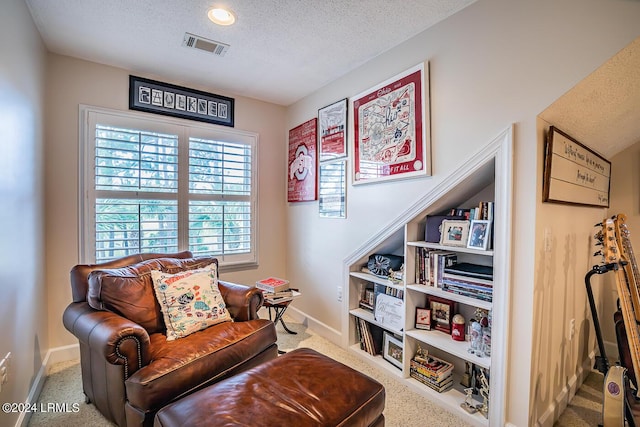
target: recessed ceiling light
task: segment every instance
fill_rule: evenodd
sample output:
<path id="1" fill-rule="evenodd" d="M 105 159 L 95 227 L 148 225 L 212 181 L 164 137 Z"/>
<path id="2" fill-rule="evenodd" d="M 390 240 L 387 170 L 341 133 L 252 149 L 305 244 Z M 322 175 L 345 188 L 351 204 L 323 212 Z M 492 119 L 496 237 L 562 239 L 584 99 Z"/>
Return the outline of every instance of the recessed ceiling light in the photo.
<path id="1" fill-rule="evenodd" d="M 231 25 L 235 22 L 236 18 L 233 12 L 227 9 L 220 7 L 214 7 L 208 11 L 208 16 L 211 21 L 219 25 L 227 26 Z"/>

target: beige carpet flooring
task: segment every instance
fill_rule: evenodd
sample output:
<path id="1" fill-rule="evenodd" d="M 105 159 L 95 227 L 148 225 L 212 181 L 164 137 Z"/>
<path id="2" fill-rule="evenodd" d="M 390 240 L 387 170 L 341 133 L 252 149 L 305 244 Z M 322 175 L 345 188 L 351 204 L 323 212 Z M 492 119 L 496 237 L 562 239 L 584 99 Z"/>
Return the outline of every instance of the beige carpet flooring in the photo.
<path id="1" fill-rule="evenodd" d="M 370 365 L 355 355 L 346 351 L 309 330 L 305 326 L 285 317 L 288 327 L 299 333 L 295 335 L 287 334 L 279 323 L 277 327 L 279 339 L 278 344 L 279 348 L 286 351 L 301 347 L 312 348 L 374 378 L 386 387 L 386 406 L 384 412 L 387 426 L 410 427 L 427 425 L 437 427 L 467 427 L 469 424 L 420 395 L 414 392 L 396 378 Z M 80 373 L 79 360 L 54 365 L 45 383 L 38 403 L 63 403 L 72 409 L 78 407 L 79 411 L 64 413 L 59 412 L 37 413 L 33 414 L 28 425 L 32 427 L 109 427 L 114 426 L 103 418 L 92 405 L 84 403 Z M 597 426 L 599 419 L 598 408 L 592 405 L 598 402 L 597 391 L 601 391 L 601 379 L 599 390 L 597 384 L 589 384 L 581 389 L 556 425 L 560 427 L 579 426 Z"/>
<path id="2" fill-rule="evenodd" d="M 553 427 L 572 427 L 597 426 L 602 423 L 602 410 L 603 392 L 604 376 L 599 372 L 591 372 L 587 377 L 580 388 L 558 420 Z"/>

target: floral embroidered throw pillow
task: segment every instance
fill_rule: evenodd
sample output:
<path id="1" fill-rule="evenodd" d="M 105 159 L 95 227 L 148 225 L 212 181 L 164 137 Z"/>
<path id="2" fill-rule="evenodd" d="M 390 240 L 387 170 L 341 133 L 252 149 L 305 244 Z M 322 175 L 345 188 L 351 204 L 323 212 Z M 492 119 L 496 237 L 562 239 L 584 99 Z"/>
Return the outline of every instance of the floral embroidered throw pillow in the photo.
<path id="1" fill-rule="evenodd" d="M 171 274 L 155 270 L 151 272 L 155 293 L 161 307 L 166 327 L 166 335 L 168 341 L 184 337 L 194 332 L 205 329 L 215 324 L 227 321 L 232 321 L 218 287 L 217 274 L 217 267 L 214 263 L 204 268 Z"/>

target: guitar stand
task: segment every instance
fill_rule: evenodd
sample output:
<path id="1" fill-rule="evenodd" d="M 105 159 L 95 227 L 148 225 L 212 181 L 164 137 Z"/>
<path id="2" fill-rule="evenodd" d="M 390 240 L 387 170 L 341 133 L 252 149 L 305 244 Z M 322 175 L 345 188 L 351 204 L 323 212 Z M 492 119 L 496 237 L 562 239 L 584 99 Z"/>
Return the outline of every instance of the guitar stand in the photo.
<path id="1" fill-rule="evenodd" d="M 618 263 L 608 263 L 610 264 L 597 265 L 593 266 L 591 270 L 585 275 L 585 284 L 593 319 L 600 356 L 595 356 L 595 361 L 594 368 L 606 376 L 610 366 L 609 362 L 607 358 L 601 330 L 599 322 L 591 285 L 591 277 L 596 274 L 604 274 L 610 271 L 618 270 L 619 266 Z M 625 409 L 626 417 L 625 417 L 629 427 L 636 427 L 635 421 L 632 413 L 630 404 L 625 393 Z"/>

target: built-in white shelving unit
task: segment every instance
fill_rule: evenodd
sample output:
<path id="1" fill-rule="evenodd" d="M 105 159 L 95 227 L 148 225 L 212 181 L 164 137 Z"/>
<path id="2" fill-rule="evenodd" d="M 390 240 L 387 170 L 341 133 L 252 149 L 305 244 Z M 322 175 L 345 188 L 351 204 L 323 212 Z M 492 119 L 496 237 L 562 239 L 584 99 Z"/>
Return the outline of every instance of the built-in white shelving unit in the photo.
<path id="1" fill-rule="evenodd" d="M 397 376 L 414 390 L 453 412 L 470 423 L 481 427 L 503 425 L 505 414 L 505 382 L 507 322 L 508 317 L 511 222 L 512 131 L 510 127 L 460 167 L 381 232 L 373 237 L 345 261 L 346 298 L 343 325 L 346 331 L 345 346 L 368 362 Z M 494 266 L 493 293 L 491 302 L 456 294 L 431 286 L 416 283 L 416 252 L 421 248 L 454 251 L 460 261 Z M 426 217 L 451 208 L 471 207 L 479 201 L 494 201 L 493 249 L 485 251 L 463 247 L 450 247 L 424 241 Z M 456 302 L 456 310 L 468 319 L 476 309 L 491 310 L 493 319 L 491 357 L 479 356 L 468 351 L 469 341 L 454 341 L 449 334 L 436 330 L 415 329 L 416 308 L 426 306 L 428 296 L 444 298 Z M 430 353 L 454 364 L 454 386 L 440 394 L 410 376 L 410 361 L 418 349 L 426 349 Z M 372 311 L 360 307 L 359 303 L 363 288 L 381 285 L 398 291 L 404 306 L 403 329 L 391 328 L 376 320 Z M 357 325 L 361 318 L 402 340 L 402 369 L 379 356 L 373 356 L 361 349 Z M 460 380 L 469 364 L 473 364 L 490 372 L 489 414 L 487 419 L 479 412 L 471 414 L 463 410 L 460 405 L 466 399 Z M 370 255 L 378 253 L 391 253 L 404 256 L 405 268 L 403 280 L 399 281 L 382 278 L 362 271 Z M 481 397 L 474 397 L 478 404 Z"/>

